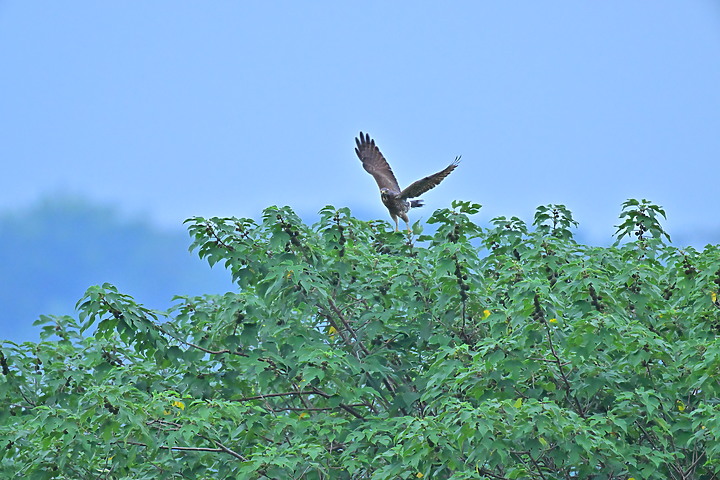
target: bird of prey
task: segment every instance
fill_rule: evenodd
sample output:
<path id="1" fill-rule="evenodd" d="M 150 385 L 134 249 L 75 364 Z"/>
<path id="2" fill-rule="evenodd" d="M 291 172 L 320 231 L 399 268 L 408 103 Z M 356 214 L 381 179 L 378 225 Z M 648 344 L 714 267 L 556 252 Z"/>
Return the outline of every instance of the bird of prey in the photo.
<path id="1" fill-rule="evenodd" d="M 401 190 L 389 164 L 368 134 L 360 133 L 359 138 L 355 139 L 357 146 L 355 150 L 357 155 L 361 161 L 365 170 L 373 176 L 379 188 L 383 204 L 387 207 L 396 227 L 395 231 L 398 231 L 398 216 L 406 223 L 409 233 L 410 231 L 409 220 L 407 213 L 410 208 L 423 206 L 423 200 L 408 200 L 418 197 L 436 186 L 458 166 L 460 160 L 459 156 L 445 169 L 416 181 L 407 187 Z"/>

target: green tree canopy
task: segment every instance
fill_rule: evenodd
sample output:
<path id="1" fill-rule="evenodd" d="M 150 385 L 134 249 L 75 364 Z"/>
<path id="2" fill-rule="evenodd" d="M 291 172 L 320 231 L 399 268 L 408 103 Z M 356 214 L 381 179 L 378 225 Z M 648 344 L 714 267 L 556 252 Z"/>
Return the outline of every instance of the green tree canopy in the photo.
<path id="1" fill-rule="evenodd" d="M 200 256 L 229 270 L 239 289 L 236 293 L 179 298 L 168 312 L 151 311 L 109 284 L 91 287 L 79 303 L 79 317 L 42 317 L 43 343 L 3 344 L 0 353 L 0 474 L 8 478 L 237 478 L 370 479 L 425 478 L 441 479 L 586 478 L 609 479 L 710 479 L 720 473 L 720 347 L 717 337 L 720 321 L 720 248 L 710 245 L 702 251 L 672 247 L 659 221 L 665 212 L 648 201 L 625 202 L 615 244 L 609 247 L 582 246 L 573 239 L 574 220 L 564 205 L 539 207 L 531 229 L 518 218 L 496 218 L 490 228 L 481 228 L 469 218 L 481 207 L 462 201 L 431 215 L 437 231 L 412 239 L 391 230 L 387 223 L 357 221 L 347 209 L 323 208 L 318 224 L 307 226 L 288 208 L 267 208 L 261 222 L 233 218 L 191 219 L 189 228 Z"/>

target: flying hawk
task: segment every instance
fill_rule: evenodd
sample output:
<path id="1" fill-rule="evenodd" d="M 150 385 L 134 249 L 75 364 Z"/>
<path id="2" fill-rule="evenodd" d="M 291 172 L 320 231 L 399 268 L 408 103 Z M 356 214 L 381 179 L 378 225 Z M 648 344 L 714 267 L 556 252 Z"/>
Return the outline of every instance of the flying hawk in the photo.
<path id="1" fill-rule="evenodd" d="M 396 225 L 396 231 L 398 231 L 398 216 L 406 223 L 409 233 L 410 231 L 409 220 L 407 214 L 410 208 L 423 206 L 423 200 L 407 200 L 418 197 L 436 186 L 458 166 L 460 160 L 459 156 L 445 169 L 416 181 L 406 188 L 401 190 L 389 164 L 368 134 L 360 133 L 359 138 L 355 139 L 357 146 L 355 150 L 357 155 L 362 162 L 364 169 L 373 176 L 379 187 L 383 204 L 388 208 L 390 214 Z"/>

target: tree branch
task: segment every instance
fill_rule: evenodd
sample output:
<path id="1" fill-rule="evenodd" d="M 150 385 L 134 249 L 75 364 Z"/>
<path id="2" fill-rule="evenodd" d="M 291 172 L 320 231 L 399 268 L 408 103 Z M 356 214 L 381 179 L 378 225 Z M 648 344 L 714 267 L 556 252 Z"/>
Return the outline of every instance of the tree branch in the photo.
<path id="1" fill-rule="evenodd" d="M 366 419 L 350 405 L 339 403 L 339 407 L 359 419 L 365 421 Z M 331 395 L 324 392 L 314 387 L 310 387 L 313 388 L 314 392 L 323 397 L 327 399 L 331 397 Z"/>
<path id="2" fill-rule="evenodd" d="M 545 317 L 541 307 L 538 294 L 536 294 L 534 298 L 535 313 L 534 316 L 538 320 L 542 321 L 545 328 L 549 347 L 555 360 L 554 362 L 557 366 L 563 382 L 565 391 L 566 398 L 573 401 L 577 409 L 577 413 L 583 418 L 587 418 L 576 396 L 571 393 L 571 386 L 563 367 L 564 363 L 560 358 L 556 350 L 553 342 L 551 329 Z"/>
<path id="3" fill-rule="evenodd" d="M 226 453 L 242 461 L 247 461 L 247 458 L 224 445 L 223 443 L 219 441 L 202 434 L 197 434 L 197 436 L 216 445 L 216 448 L 204 447 L 180 447 L 160 446 L 157 448 L 161 448 L 176 451 L 198 451 L 219 452 Z M 182 428 L 183 425 L 176 422 L 172 422 L 159 419 L 146 422 L 150 425 L 155 423 L 157 424 L 171 426 L 177 429 Z M 129 441 L 126 443 L 147 447 L 147 444 Z"/>
<path id="4" fill-rule="evenodd" d="M 217 242 L 220 245 L 230 252 L 234 252 L 235 248 L 225 243 L 219 236 L 213 225 L 209 222 L 205 222 L 205 226 L 207 227 L 207 230 Z"/>
<path id="5" fill-rule="evenodd" d="M 221 453 L 224 451 L 219 448 L 203 447 L 190 447 L 176 446 L 172 447 L 164 445 L 161 445 L 156 448 L 174 451 L 201 451 L 206 452 Z M 130 445 L 139 446 L 147 448 L 149 446 L 144 443 L 131 441 L 124 442 Z"/>
<path id="6" fill-rule="evenodd" d="M 262 399 L 274 397 L 293 396 L 302 395 L 315 394 L 315 391 L 310 390 L 308 391 L 300 391 L 286 392 L 266 394 L 262 394 L 254 396 L 246 397 L 236 400 L 236 402 L 241 402 Z"/>
<path id="7" fill-rule="evenodd" d="M 333 311 L 338 317 L 347 331 L 351 334 L 357 344 L 366 356 L 370 354 L 369 350 L 359 340 L 356 333 L 352 327 L 344 316 L 340 310 L 335 304 L 332 299 L 333 298 L 328 298 L 328 302 L 330 306 Z"/>

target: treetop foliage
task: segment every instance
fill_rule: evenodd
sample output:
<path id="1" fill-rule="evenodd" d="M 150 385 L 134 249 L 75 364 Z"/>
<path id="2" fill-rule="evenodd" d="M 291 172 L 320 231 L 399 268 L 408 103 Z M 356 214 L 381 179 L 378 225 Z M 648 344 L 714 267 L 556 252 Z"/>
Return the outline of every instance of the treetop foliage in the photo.
<path id="1" fill-rule="evenodd" d="M 5 342 L 0 351 L 0 474 L 28 478 L 238 478 L 371 479 L 422 478 L 469 479 L 622 479 L 715 478 L 720 470 L 720 342 L 720 247 L 710 244 L 702 251 L 672 246 L 659 221 L 664 211 L 646 200 L 623 203 L 616 243 L 609 247 L 585 246 L 574 241 L 572 213 L 562 205 L 540 206 L 530 227 L 518 218 L 495 218 L 487 229 L 470 220 L 481 206 L 463 201 L 435 212 L 428 221 L 438 228 L 429 236 L 415 223 L 416 240 L 392 231 L 387 223 L 355 220 L 346 208 L 325 207 L 317 224 L 305 225 L 289 207 L 266 209 L 260 222 L 234 218 L 188 219 L 194 249 L 211 264 L 225 265 L 239 289 L 224 295 L 178 296 L 169 311 L 152 311 L 108 284 L 91 287 L 78 304 L 80 318 L 43 316 L 39 321 L 46 342 L 17 344 Z"/>

